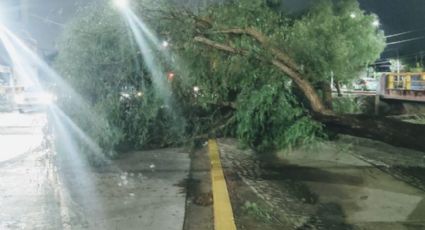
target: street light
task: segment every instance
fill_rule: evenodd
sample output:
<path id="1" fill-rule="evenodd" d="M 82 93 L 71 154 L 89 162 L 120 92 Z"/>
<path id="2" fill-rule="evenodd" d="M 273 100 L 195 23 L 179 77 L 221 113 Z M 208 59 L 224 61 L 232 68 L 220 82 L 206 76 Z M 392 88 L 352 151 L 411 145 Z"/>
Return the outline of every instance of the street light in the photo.
<path id="1" fill-rule="evenodd" d="M 125 9 L 128 8 L 129 4 L 129 1 L 127 0 L 114 0 L 114 4 L 117 8 L 121 9 Z"/>
<path id="2" fill-rule="evenodd" d="M 195 93 L 198 93 L 200 90 L 201 89 L 197 86 L 194 86 L 193 89 Z"/>
<path id="3" fill-rule="evenodd" d="M 173 72 L 169 72 L 167 78 L 170 82 L 171 81 L 174 79 L 175 75 L 175 73 Z"/>
<path id="4" fill-rule="evenodd" d="M 379 27 L 380 25 L 379 19 L 378 21 L 377 19 L 373 21 L 372 24 L 374 27 Z"/>
<path id="5" fill-rule="evenodd" d="M 164 41 L 163 40 L 162 45 L 163 48 L 167 48 L 169 46 L 169 42 L 168 41 Z"/>
<path id="6" fill-rule="evenodd" d="M 351 12 L 350 17 L 354 19 L 355 18 L 358 16 L 354 13 L 352 13 Z"/>

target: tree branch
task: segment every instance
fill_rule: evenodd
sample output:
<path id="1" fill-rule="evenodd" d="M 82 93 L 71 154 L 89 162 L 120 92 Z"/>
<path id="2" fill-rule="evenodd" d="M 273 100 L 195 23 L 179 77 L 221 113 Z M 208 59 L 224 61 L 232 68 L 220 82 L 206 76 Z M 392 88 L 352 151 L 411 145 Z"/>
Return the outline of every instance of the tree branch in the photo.
<path id="1" fill-rule="evenodd" d="M 333 112 L 327 109 L 323 104 L 320 98 L 313 87 L 309 82 L 305 80 L 299 72 L 292 68 L 282 61 L 278 59 L 272 59 L 271 64 L 278 68 L 283 72 L 288 75 L 288 77 L 292 79 L 296 84 L 303 92 L 306 97 L 309 101 L 312 109 L 315 112 L 328 115 L 333 114 Z M 214 48 L 219 50 L 234 54 L 245 55 L 248 53 L 244 50 L 240 50 L 231 46 L 222 44 L 214 41 L 205 37 L 199 36 L 194 38 L 194 42 L 195 41 Z M 264 61 L 264 59 L 257 57 L 258 60 Z"/>
<path id="2" fill-rule="evenodd" d="M 236 108 L 237 110 L 237 104 L 234 102 L 223 102 L 219 103 L 209 103 L 207 104 L 218 106 L 227 107 L 235 110 Z"/>
<path id="3" fill-rule="evenodd" d="M 219 50 L 227 52 L 234 54 L 246 54 L 246 51 L 241 50 L 228 45 L 225 45 L 214 41 L 205 37 L 201 36 L 197 36 L 193 38 L 195 42 L 201 43 Z"/>
<path id="4" fill-rule="evenodd" d="M 220 131 L 224 129 L 230 124 L 236 120 L 236 116 L 235 115 L 231 115 L 226 117 L 220 122 L 219 122 L 215 125 L 209 131 L 208 129 L 208 133 L 206 133 L 194 136 L 190 139 L 194 140 L 197 139 L 209 138 L 211 134 L 215 134 L 218 131 Z"/>
<path id="5" fill-rule="evenodd" d="M 263 34 L 259 31 L 254 28 L 248 28 L 244 29 L 240 28 L 234 28 L 232 29 L 221 30 L 214 32 L 217 33 L 228 34 L 247 35 L 252 37 L 264 47 L 270 50 L 273 55 L 278 59 L 283 62 L 289 67 L 298 72 L 300 72 L 298 66 L 292 58 L 287 55 L 287 54 L 276 48 L 272 46 L 272 45 L 269 39 Z"/>
<path id="6" fill-rule="evenodd" d="M 309 82 L 304 79 L 300 73 L 287 66 L 286 64 L 281 62 L 280 60 L 274 59 L 271 62 L 272 64 L 283 72 L 287 74 L 289 78 L 291 78 L 295 83 L 302 91 L 304 95 L 308 100 L 310 104 L 311 108 L 314 112 L 326 115 L 334 115 L 333 111 L 330 110 L 325 107 L 322 101 L 318 95 L 317 95 L 316 91 L 313 86 Z"/>

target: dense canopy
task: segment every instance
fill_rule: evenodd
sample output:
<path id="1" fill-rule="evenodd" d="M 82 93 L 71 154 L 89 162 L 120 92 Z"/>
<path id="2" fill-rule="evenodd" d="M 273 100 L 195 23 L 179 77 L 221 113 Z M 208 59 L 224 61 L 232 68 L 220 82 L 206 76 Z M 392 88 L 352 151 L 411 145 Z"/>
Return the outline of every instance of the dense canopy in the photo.
<path id="1" fill-rule="evenodd" d="M 159 39 L 170 42 L 165 52 L 153 42 L 149 43 L 153 51 L 146 55 L 145 50 L 139 50 L 134 30 L 123 15 L 114 7 L 95 4 L 82 12 L 68 27 L 60 46 L 59 56 L 56 61 L 58 70 L 78 91 L 98 113 L 106 114 L 107 122 L 120 133 L 111 147 L 141 148 L 173 145 L 214 135 L 226 135 L 237 136 L 245 143 L 260 150 L 285 148 L 309 142 L 324 136 L 321 124 L 312 119 L 310 111 L 319 112 L 327 111 L 322 104 L 320 83 L 331 84 L 331 72 L 338 81 L 349 82 L 369 63 L 377 59 L 385 44 L 382 32 L 372 25 L 377 16 L 364 13 L 354 0 L 338 1 L 337 5 L 329 1 L 321 1 L 301 16 L 286 15 L 274 7 L 273 1 L 259 0 L 240 0 L 227 3 L 215 4 L 194 10 L 185 8 L 180 5 L 158 1 L 152 2 L 143 1 L 133 2 L 132 10 L 152 31 Z M 155 86 L 158 71 L 153 71 L 152 60 L 162 72 L 161 81 L 166 81 L 172 100 L 164 99 L 163 92 Z M 94 137 L 105 134 L 91 130 L 87 124 L 84 128 Z M 65 110 L 72 114 L 74 107 L 66 106 Z M 173 77 L 167 80 L 167 73 L 172 73 Z"/>

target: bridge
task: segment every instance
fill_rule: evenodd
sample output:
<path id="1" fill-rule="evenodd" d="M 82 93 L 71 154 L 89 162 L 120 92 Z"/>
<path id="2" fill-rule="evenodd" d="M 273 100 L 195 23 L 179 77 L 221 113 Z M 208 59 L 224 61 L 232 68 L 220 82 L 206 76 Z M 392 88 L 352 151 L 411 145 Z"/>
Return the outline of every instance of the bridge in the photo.
<path id="1" fill-rule="evenodd" d="M 381 99 L 397 100 L 417 102 L 425 102 L 425 73 L 408 73 L 386 73 L 381 77 L 380 82 L 377 92 Z"/>

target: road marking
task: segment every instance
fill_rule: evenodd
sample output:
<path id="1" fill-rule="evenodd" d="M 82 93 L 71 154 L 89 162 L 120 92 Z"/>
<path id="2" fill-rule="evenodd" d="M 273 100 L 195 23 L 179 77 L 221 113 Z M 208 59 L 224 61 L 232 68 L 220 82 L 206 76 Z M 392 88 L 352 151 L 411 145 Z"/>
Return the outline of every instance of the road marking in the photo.
<path id="1" fill-rule="evenodd" d="M 214 230 L 236 230 L 236 225 L 235 225 L 233 212 L 224 175 L 222 168 L 217 142 L 216 140 L 209 140 L 208 145 L 210 159 L 211 165 L 211 174 L 213 197 L 214 221 Z"/>

